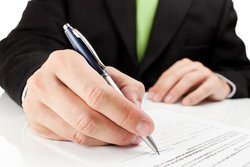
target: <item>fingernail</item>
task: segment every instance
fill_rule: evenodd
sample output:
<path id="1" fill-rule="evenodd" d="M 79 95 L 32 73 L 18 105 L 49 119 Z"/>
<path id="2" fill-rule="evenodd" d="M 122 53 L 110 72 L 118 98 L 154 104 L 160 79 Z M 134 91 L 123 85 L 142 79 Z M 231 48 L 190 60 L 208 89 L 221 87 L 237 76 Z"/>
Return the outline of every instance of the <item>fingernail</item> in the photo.
<path id="1" fill-rule="evenodd" d="M 158 102 L 162 100 L 160 94 L 155 94 L 152 99 L 154 100 L 152 101 Z"/>
<path id="2" fill-rule="evenodd" d="M 165 97 L 164 102 L 168 103 L 172 103 L 173 99 L 173 96 L 169 95 Z"/>
<path id="3" fill-rule="evenodd" d="M 154 92 L 149 92 L 147 97 L 149 98 L 147 99 L 152 99 L 154 95 Z"/>
<path id="4" fill-rule="evenodd" d="M 144 121 L 140 123 L 139 123 L 136 128 L 136 130 L 141 137 L 145 137 L 149 135 L 150 135 L 151 131 L 151 127 L 150 127 L 149 123 L 148 123 Z"/>
<path id="5" fill-rule="evenodd" d="M 132 139 L 131 145 L 132 144 L 139 145 L 137 144 L 141 143 L 142 139 L 140 138 L 142 137 L 136 136 Z"/>

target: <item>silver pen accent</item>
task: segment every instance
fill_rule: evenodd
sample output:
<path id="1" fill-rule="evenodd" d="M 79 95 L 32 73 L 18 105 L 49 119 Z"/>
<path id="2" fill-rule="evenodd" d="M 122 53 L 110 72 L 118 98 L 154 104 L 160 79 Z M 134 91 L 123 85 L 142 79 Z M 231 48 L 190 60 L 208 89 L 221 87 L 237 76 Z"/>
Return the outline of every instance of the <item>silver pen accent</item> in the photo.
<path id="1" fill-rule="evenodd" d="M 159 151 L 152 137 L 150 136 L 146 136 L 148 137 L 141 137 L 142 141 L 144 141 L 144 143 L 146 143 L 153 151 L 159 155 L 160 155 Z M 108 72 L 105 76 L 104 74 L 103 77 L 110 86 L 111 86 L 121 94 L 123 95 L 123 94 L 116 84 L 109 75 Z"/>
<path id="2" fill-rule="evenodd" d="M 85 37 L 76 29 L 72 27 L 67 23 L 63 27 L 65 31 L 65 33 L 68 38 L 73 46 L 76 50 L 80 50 L 80 49 L 76 47 L 80 47 L 80 44 L 76 43 L 76 46 L 74 46 L 75 42 L 77 42 L 77 40 L 71 39 L 69 38 L 75 38 L 80 39 L 83 43 L 86 46 L 93 57 L 93 58 L 98 65 L 102 70 L 102 76 L 111 87 L 112 87 L 122 95 L 124 95 L 123 94 L 119 88 L 113 80 L 105 69 L 105 66 L 101 61 L 99 57 L 91 45 Z M 142 141 L 144 141 L 153 151 L 159 155 L 161 155 L 160 154 L 156 145 L 151 136 L 146 136 L 148 137 L 141 137 Z M 67 30 L 70 30 L 73 34 L 67 35 Z M 89 58 L 89 55 L 85 55 L 82 53 L 81 52 L 82 56 Z M 95 64 L 89 64 L 95 66 L 97 65 Z M 75 36 L 73 37 L 72 36 L 72 35 Z M 92 61 L 91 63 L 93 63 Z"/>

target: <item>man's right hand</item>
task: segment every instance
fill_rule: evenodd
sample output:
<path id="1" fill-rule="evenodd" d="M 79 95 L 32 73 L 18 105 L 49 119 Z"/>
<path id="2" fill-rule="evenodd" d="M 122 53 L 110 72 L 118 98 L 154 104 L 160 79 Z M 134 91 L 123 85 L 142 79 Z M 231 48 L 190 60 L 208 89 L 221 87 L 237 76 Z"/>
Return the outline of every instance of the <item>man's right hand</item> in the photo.
<path id="1" fill-rule="evenodd" d="M 33 130 L 37 132 L 42 137 L 55 140 L 67 140 L 86 145 L 102 145 L 111 144 L 122 145 L 137 144 L 141 141 L 139 136 L 145 137 L 152 133 L 154 126 L 152 120 L 139 108 L 144 92 L 144 88 L 142 84 L 113 68 L 107 68 L 107 70 L 118 85 L 125 96 L 123 96 L 106 83 L 106 81 L 95 71 L 91 68 L 83 57 L 75 51 L 68 50 L 54 51 L 40 69 L 39 69 L 28 79 L 27 84 L 28 89 L 26 97 L 23 103 L 23 108 L 26 114 L 27 119 Z"/>

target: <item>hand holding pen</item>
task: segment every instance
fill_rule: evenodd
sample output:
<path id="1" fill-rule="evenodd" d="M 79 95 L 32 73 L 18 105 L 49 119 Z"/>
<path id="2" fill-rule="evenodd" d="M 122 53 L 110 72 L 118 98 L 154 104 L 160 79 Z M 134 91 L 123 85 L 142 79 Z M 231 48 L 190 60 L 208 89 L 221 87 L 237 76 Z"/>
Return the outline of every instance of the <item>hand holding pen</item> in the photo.
<path id="1" fill-rule="evenodd" d="M 105 69 L 105 65 L 102 63 L 97 54 L 93 48 L 84 36 L 77 30 L 72 27 L 68 24 L 65 24 L 64 27 L 65 33 L 70 42 L 76 51 L 82 55 L 93 69 L 101 75 L 111 87 L 112 87 L 118 92 L 121 94 L 123 94 L 119 88 Z M 144 134 L 138 134 L 141 135 L 141 139 L 155 152 L 159 154 L 158 148 L 157 147 L 151 136 L 144 136 Z M 141 125 L 139 123 L 139 130 Z"/>
<path id="2" fill-rule="evenodd" d="M 77 52 L 72 50 L 58 50 L 49 54 L 48 58 L 42 66 L 29 77 L 27 84 L 27 93 L 22 104 L 28 122 L 31 127 L 39 136 L 50 139 L 57 140 L 65 140 L 70 141 L 84 145 L 105 145 L 109 144 L 122 145 L 138 144 L 141 140 L 140 136 L 146 137 L 152 133 L 154 126 L 152 120 L 134 104 L 140 104 L 144 93 L 144 89 L 142 84 L 126 75 L 113 68 L 105 68 L 109 74 L 119 87 L 123 86 L 122 90 L 124 96 L 108 84 L 98 72 L 92 68 L 83 56 Z"/>

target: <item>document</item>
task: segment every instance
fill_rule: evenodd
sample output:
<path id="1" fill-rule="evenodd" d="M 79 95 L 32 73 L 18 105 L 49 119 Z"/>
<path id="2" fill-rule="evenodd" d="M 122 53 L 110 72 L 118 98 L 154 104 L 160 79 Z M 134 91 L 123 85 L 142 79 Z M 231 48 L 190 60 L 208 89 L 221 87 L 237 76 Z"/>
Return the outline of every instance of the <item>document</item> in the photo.
<path id="1" fill-rule="evenodd" d="M 27 126 L 25 133 L 26 139 L 23 141 L 37 140 L 48 147 L 72 159 L 76 162 L 87 164 L 87 166 L 112 166 L 137 167 L 141 166 L 146 167 L 250 167 L 250 132 L 210 121 L 187 116 L 187 115 L 178 114 L 172 111 L 167 110 L 161 105 L 154 105 L 154 107 L 146 107 L 145 110 L 155 122 L 155 130 L 152 136 L 158 147 L 160 152 L 160 155 L 154 153 L 143 142 L 137 146 L 120 147 L 114 146 L 92 147 L 81 146 L 70 142 L 59 142 L 42 139 L 34 135 Z"/>
<path id="2" fill-rule="evenodd" d="M 245 133 L 240 130 L 210 122 L 179 115 L 165 111 L 155 111 L 153 119 L 160 121 L 157 125 L 156 130 L 153 136 L 157 143 L 160 151 L 160 156 L 149 151 L 147 152 L 148 148 L 141 146 L 137 148 L 138 152 L 124 160 L 124 166 L 136 166 L 137 162 L 141 162 L 142 166 L 161 167 L 195 167 L 193 166 L 202 167 L 234 167 L 238 166 L 245 167 L 250 166 L 250 137 L 249 133 Z"/>

